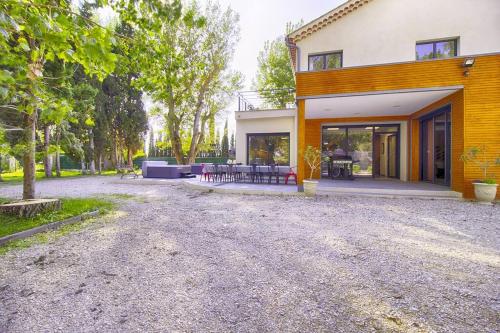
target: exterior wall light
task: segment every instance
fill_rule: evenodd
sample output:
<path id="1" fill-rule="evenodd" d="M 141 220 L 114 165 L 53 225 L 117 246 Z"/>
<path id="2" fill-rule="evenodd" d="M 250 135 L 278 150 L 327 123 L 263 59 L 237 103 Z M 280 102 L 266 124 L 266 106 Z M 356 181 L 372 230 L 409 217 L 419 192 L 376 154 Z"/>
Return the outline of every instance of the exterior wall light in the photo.
<path id="1" fill-rule="evenodd" d="M 464 76 L 469 76 L 470 67 L 471 68 L 474 66 L 475 62 L 475 58 L 465 58 L 463 63 L 462 66 L 463 67 L 465 68 L 464 72 Z"/>

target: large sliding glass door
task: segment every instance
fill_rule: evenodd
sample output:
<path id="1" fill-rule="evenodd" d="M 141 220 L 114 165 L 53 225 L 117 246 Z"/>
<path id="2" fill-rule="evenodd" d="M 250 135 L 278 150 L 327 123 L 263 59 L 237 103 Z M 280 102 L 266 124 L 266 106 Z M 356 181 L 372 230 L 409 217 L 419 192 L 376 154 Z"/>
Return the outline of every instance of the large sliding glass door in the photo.
<path id="1" fill-rule="evenodd" d="M 450 173 L 451 139 L 451 111 L 449 106 L 448 106 L 420 119 L 421 121 L 421 180 L 449 186 L 451 177 Z"/>
<path id="2" fill-rule="evenodd" d="M 354 177 L 399 177 L 399 125 L 357 125 L 353 126 L 324 126 L 322 129 L 322 145 L 323 161 L 321 170 L 322 172 L 322 177 L 331 177 L 331 160 L 337 158 L 347 157 L 353 161 L 353 165 L 352 172 Z"/>
<path id="3" fill-rule="evenodd" d="M 353 176 L 373 176 L 373 150 L 372 152 L 373 146 L 372 144 L 373 140 L 373 127 L 347 127 L 349 149 L 348 154 L 353 160 Z"/>
<path id="4" fill-rule="evenodd" d="M 268 165 L 274 164 L 275 165 L 290 165 L 290 133 L 256 133 L 254 134 L 247 134 L 247 164 Z"/>

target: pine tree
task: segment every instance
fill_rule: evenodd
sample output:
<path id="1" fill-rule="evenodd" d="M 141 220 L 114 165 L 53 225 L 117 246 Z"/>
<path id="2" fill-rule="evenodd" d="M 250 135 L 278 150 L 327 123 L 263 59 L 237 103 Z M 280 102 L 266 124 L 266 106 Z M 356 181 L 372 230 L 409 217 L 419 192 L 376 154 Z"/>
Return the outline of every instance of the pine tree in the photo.
<path id="1" fill-rule="evenodd" d="M 208 143 L 213 146 L 216 142 L 216 138 L 215 119 L 215 114 L 214 114 L 210 117 L 209 122 L 209 139 Z"/>
<path id="2" fill-rule="evenodd" d="M 217 130 L 215 134 L 214 146 L 217 150 L 220 146 L 221 141 L 220 140 L 221 136 L 219 131 Z"/>
<path id="3" fill-rule="evenodd" d="M 228 129 L 228 120 L 226 119 L 223 135 L 222 140 L 221 146 L 222 154 L 223 157 L 228 157 L 229 155 L 229 148 Z"/>
<path id="4" fill-rule="evenodd" d="M 231 135 L 230 145 L 230 149 L 232 154 L 234 155 L 235 153 L 236 148 L 235 145 L 235 134 L 233 131 Z"/>
<path id="5" fill-rule="evenodd" d="M 149 138 L 148 156 L 148 158 L 155 157 L 155 137 L 153 129 L 150 129 Z"/>

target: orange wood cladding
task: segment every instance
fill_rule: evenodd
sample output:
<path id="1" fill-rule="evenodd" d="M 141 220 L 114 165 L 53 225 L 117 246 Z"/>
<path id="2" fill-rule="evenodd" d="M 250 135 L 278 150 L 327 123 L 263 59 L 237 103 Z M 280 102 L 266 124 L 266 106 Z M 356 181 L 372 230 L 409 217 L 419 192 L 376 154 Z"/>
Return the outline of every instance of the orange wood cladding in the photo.
<path id="1" fill-rule="evenodd" d="M 314 72 L 304 72 L 296 73 L 298 99 L 328 94 L 354 93 L 404 89 L 429 88 L 452 86 L 463 86 L 463 89 L 417 112 L 409 117 L 409 152 L 411 157 L 409 174 L 410 180 L 419 181 L 419 117 L 447 104 L 452 105 L 452 150 L 451 163 L 452 189 L 463 193 L 466 198 L 473 197 L 472 181 L 482 177 L 481 172 L 474 164 L 464 164 L 458 159 L 464 149 L 485 144 L 487 148 L 487 158 L 492 160 L 500 154 L 500 54 L 474 56 L 475 64 L 470 70 L 469 75 L 465 77 L 462 65 L 464 57 L 457 58 L 351 68 Z M 356 121 L 357 122 L 381 120 L 374 118 L 353 118 L 349 120 L 337 118 L 306 120 L 305 133 L 305 144 L 320 147 L 321 123 Z M 500 166 L 492 166 L 489 171 L 500 181 Z M 500 190 L 496 197 L 500 198 Z"/>

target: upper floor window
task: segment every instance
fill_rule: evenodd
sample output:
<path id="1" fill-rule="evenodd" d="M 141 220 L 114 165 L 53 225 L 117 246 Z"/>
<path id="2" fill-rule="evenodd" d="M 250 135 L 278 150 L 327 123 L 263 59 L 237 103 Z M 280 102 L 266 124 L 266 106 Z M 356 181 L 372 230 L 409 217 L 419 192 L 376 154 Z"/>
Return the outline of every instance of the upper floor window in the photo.
<path id="1" fill-rule="evenodd" d="M 309 55 L 309 71 L 315 71 L 328 69 L 341 68 L 342 66 L 342 51 L 337 51 L 339 52 L 325 53 L 323 54 Z"/>
<path id="2" fill-rule="evenodd" d="M 437 59 L 454 57 L 457 56 L 457 39 L 452 39 L 448 40 L 444 40 L 428 42 L 416 43 L 416 60 Z"/>

